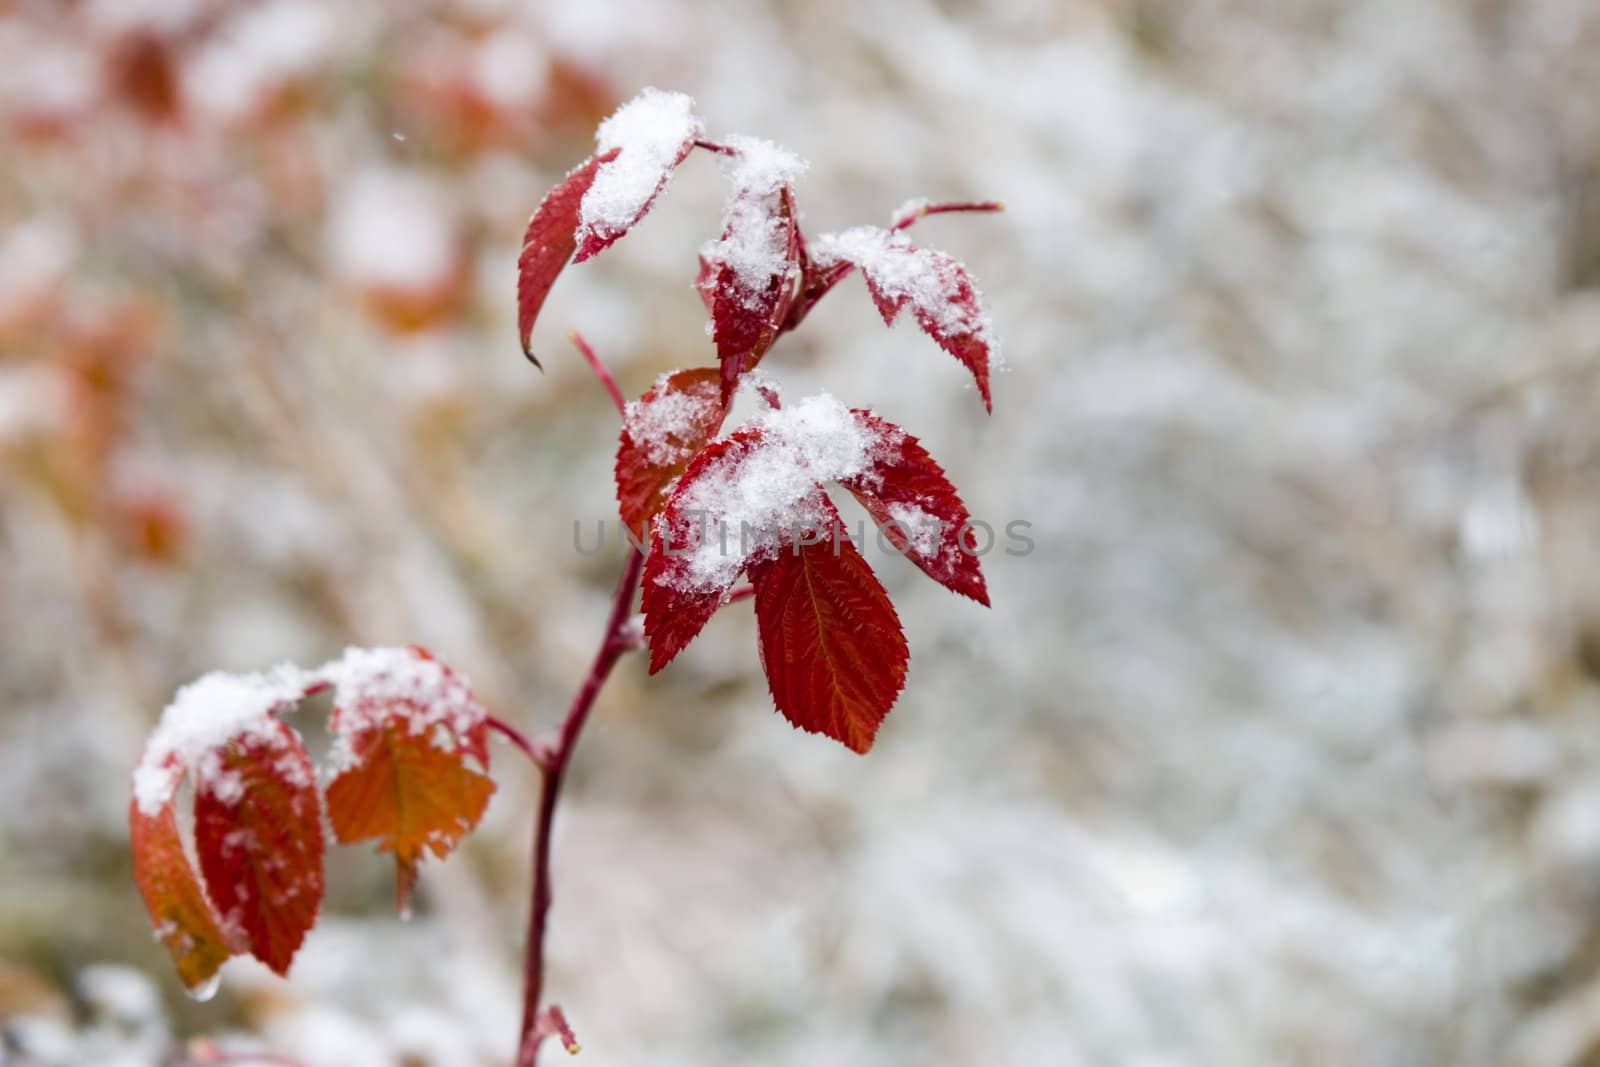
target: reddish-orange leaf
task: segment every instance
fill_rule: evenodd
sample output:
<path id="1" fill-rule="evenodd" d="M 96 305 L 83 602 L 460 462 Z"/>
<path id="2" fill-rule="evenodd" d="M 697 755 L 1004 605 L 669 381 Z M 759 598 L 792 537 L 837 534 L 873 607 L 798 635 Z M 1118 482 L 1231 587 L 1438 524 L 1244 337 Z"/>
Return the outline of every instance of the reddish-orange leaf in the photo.
<path id="1" fill-rule="evenodd" d="M 903 686 L 909 651 L 898 618 L 887 595 L 856 548 L 840 533 L 808 544 L 784 548 L 771 556 L 753 561 L 749 568 L 754 587 L 761 659 L 777 709 L 797 727 L 831 737 L 857 752 L 865 753 Z"/>
<path id="2" fill-rule="evenodd" d="M 494 790 L 494 782 L 465 764 L 469 756 L 486 769 L 488 761 L 486 716 L 464 681 L 420 648 L 352 650 L 329 671 L 337 686 L 331 726 L 337 739 L 336 757 L 344 767 L 327 788 L 328 809 L 335 836 L 342 844 L 376 838 L 379 850 L 393 853 L 397 868 L 397 904 L 404 913 L 417 865 L 427 850 L 443 859 L 479 821 Z"/>
<path id="3" fill-rule="evenodd" d="M 314 769 L 300 739 L 283 723 L 269 717 L 245 734 L 238 735 L 207 756 L 215 762 L 196 778 L 195 839 L 201 872 L 230 942 L 248 951 L 278 974 L 286 974 L 293 957 L 316 918 L 324 890 L 322 855 L 324 846 Z"/>
<path id="4" fill-rule="evenodd" d="M 886 541 L 937 582 L 988 607 L 989 602 L 972 531 L 965 525 L 971 520 L 966 507 L 941 468 L 915 438 L 869 412 L 857 410 L 852 413 L 879 441 L 869 468 L 860 475 L 840 481 L 869 511 Z"/>
<path id="5" fill-rule="evenodd" d="M 660 509 L 666 490 L 719 426 L 726 411 L 719 397 L 719 371 L 715 368 L 700 368 L 668 374 L 625 410 L 615 467 L 618 500 L 622 520 L 630 529 L 640 534 Z"/>
<path id="6" fill-rule="evenodd" d="M 181 979 L 190 990 L 203 991 L 232 953 L 182 845 L 173 804 L 170 800 L 153 814 L 143 812 L 136 798 L 129 806 L 129 825 L 135 878 L 159 941 L 171 955 Z"/>
<path id="7" fill-rule="evenodd" d="M 518 261 L 518 326 L 524 353 L 532 362 L 538 363 L 531 350 L 531 335 L 535 322 L 550 289 L 574 252 L 581 200 L 591 185 L 600 166 L 616 158 L 619 150 L 613 149 L 605 154 L 592 157 L 574 169 L 544 197 L 529 222 Z"/>

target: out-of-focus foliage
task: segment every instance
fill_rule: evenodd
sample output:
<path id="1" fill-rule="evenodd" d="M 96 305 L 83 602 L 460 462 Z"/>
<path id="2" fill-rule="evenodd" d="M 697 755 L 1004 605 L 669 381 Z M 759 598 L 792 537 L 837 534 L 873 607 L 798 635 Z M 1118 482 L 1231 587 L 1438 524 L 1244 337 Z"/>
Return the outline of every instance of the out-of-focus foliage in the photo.
<path id="1" fill-rule="evenodd" d="M 1032 521 L 1033 553 L 985 558 L 992 614 L 875 555 L 919 664 L 866 762 L 766 715 L 748 615 L 729 610 L 660 678 L 631 663 L 602 698 L 559 827 L 552 983 L 595 1064 L 1321 1064 L 1579 1067 L 1600 1041 L 1600 249 L 1600 10 L 1589 0 L 912 0 L 891 4 L 70 0 L 8 0 L 0 14 L 0 1020 L 34 1064 L 157 1065 L 180 1037 L 236 1033 L 320 1065 L 504 1063 L 514 1029 L 531 781 L 506 767 L 476 840 L 423 876 L 413 925 L 388 920 L 390 871 L 367 855 L 330 863 L 327 914 L 288 982 L 231 963 L 217 1002 L 188 1006 L 146 926 L 126 861 L 127 771 L 173 688 L 208 669 L 328 659 L 346 645 L 424 644 L 464 671 L 491 712 L 523 725 L 553 722 L 583 670 L 621 554 L 575 552 L 571 522 L 614 521 L 609 403 L 561 338 L 582 328 L 636 397 L 660 371 L 712 359 L 686 249 L 719 234 L 724 186 L 710 161 L 691 159 L 626 243 L 561 275 L 533 336 L 542 376 L 517 351 L 514 263 L 527 216 L 616 104 L 647 83 L 690 92 L 720 128 L 766 135 L 813 162 L 797 191 L 818 233 L 890 213 L 906 195 L 1006 200 L 1002 217 L 924 219 L 917 236 L 972 266 L 1006 342 L 991 421 L 909 322 L 885 332 L 868 300 L 828 301 L 762 362 L 802 396 L 822 377 L 840 398 L 915 428 L 980 519 Z"/>

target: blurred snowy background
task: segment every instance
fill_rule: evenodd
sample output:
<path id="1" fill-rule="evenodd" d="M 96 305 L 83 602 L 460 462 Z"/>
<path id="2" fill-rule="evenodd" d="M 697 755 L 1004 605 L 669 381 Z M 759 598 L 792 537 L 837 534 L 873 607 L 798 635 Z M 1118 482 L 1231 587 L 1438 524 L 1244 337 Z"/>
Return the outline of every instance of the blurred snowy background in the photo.
<path id="1" fill-rule="evenodd" d="M 650 681 L 634 661 L 612 681 L 580 753 L 559 830 L 552 985 L 594 1065 L 1578 1067 L 1600 1063 L 1600 13 L 1593 0 L 936 0 L 618 4 L 492 0 L 0 0 L 0 1023 L 5 1064 L 155 1067 L 199 1035 L 267 1047 L 316 1067 L 472 1067 L 507 1063 L 514 1032 L 532 777 L 507 754 L 486 826 L 451 863 L 426 867 L 415 922 L 390 918 L 390 865 L 361 848 L 334 854 L 326 913 L 287 983 L 234 963 L 216 1001 L 189 1004 L 148 929 L 126 858 L 127 771 L 171 691 L 205 669 L 323 661 L 348 644 L 421 642 L 466 671 L 492 710 L 526 726 L 553 722 L 581 676 L 618 564 L 572 552 L 571 521 L 611 517 L 613 413 L 563 335 L 582 328 L 636 396 L 664 369 L 710 362 L 692 255 L 716 231 L 725 188 L 712 160 L 691 158 L 645 223 L 609 253 L 562 276 L 537 331 L 544 376 L 521 360 L 514 331 L 513 265 L 522 226 L 541 194 L 589 149 L 595 123 L 646 83 L 693 93 L 712 132 L 767 136 L 813 161 L 798 191 L 810 232 L 879 221 L 907 197 L 1004 199 L 1009 213 L 924 220 L 916 239 L 964 258 L 984 287 L 1010 363 L 987 419 L 962 369 L 907 324 L 887 332 L 853 279 L 764 364 L 796 396 L 822 387 L 905 425 L 949 468 L 977 516 L 1034 523 L 1035 554 L 987 557 L 992 612 L 956 599 L 901 562 L 881 565 L 912 639 L 910 683 L 868 759 L 792 730 L 769 708 L 748 607 L 726 611 L 672 669 Z"/>

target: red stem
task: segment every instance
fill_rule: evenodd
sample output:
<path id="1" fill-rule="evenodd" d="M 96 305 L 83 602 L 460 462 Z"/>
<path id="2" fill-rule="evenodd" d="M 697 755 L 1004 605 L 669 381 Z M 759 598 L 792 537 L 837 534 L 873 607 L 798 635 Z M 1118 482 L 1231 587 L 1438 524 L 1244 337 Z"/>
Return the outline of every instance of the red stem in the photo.
<path id="1" fill-rule="evenodd" d="M 524 1001 L 516 1067 L 534 1067 L 545 1034 L 539 1024 L 544 968 L 544 943 L 551 900 L 550 873 L 551 830 L 566 767 L 596 697 L 618 659 L 632 646 L 624 631 L 630 621 L 633 598 L 643 570 L 644 556 L 637 548 L 632 551 L 618 585 L 604 635 L 589 672 L 567 712 L 554 747 L 542 763 L 543 775 L 533 847 L 533 876 L 528 934 L 524 964 Z"/>
<path id="2" fill-rule="evenodd" d="M 608 392 L 619 414 L 625 414 L 625 401 L 607 367 L 580 333 L 575 330 L 570 333 L 570 338 L 588 363 L 598 379 Z"/>
<path id="3" fill-rule="evenodd" d="M 532 742 L 528 737 L 511 725 L 493 716 L 486 716 L 486 724 L 488 728 L 501 734 L 524 754 L 537 766 L 543 766 L 545 762 Z"/>

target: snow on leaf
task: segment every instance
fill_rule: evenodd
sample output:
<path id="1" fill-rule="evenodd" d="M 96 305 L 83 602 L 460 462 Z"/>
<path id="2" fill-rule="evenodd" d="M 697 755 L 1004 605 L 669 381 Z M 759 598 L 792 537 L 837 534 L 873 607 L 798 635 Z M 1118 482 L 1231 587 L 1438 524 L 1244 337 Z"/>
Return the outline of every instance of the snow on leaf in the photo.
<path id="1" fill-rule="evenodd" d="M 574 169 L 544 197 L 529 221 L 518 262 L 518 327 L 524 354 L 537 365 L 538 361 L 531 352 L 531 335 L 535 322 L 550 289 L 576 249 L 580 202 L 595 180 L 599 168 L 616 157 L 617 149 L 592 157 Z"/>
<path id="2" fill-rule="evenodd" d="M 802 160 L 774 144 L 754 138 L 734 137 L 727 144 L 734 151 L 727 168 L 734 191 L 725 210 L 723 236 L 703 247 L 697 286 L 712 318 L 712 331 L 722 370 L 722 401 L 728 403 L 741 375 L 756 365 L 776 338 L 792 304 L 800 271 L 800 242 L 791 184 L 807 166 Z"/>
<path id="3" fill-rule="evenodd" d="M 869 471 L 841 481 L 869 512 L 889 543 L 940 584 L 987 607 L 989 602 L 972 531 L 965 529 L 966 545 L 960 540 L 970 514 L 941 467 L 913 437 L 867 411 L 856 410 L 853 415 L 879 440 Z"/>
<path id="4" fill-rule="evenodd" d="M 292 958 L 315 921 L 324 890 L 322 856 L 324 846 L 314 770 L 302 743 L 287 726 L 268 716 L 266 726 L 235 737 L 214 751 L 217 775 L 211 787 L 201 778 L 195 796 L 195 842 L 201 870 L 230 945 L 247 951 L 280 975 L 286 974 Z"/>
<path id="5" fill-rule="evenodd" d="M 882 586 L 852 543 L 836 531 L 832 536 L 805 538 L 798 544 L 752 562 L 750 572 L 754 585 L 761 660 L 776 707 L 791 723 L 805 730 L 825 734 L 861 754 L 869 749 L 880 724 L 903 687 L 909 651 L 898 618 Z M 838 515 L 828 503 L 824 529 L 838 530 Z"/>
<path id="6" fill-rule="evenodd" d="M 987 410 L 991 408 L 989 373 L 995 343 L 989 318 L 981 307 L 980 296 L 967 271 L 959 262 L 944 253 L 914 246 L 901 232 L 863 225 L 835 234 L 821 235 L 809 250 L 816 277 L 837 279 L 838 268 L 846 263 L 862 270 L 871 296 L 887 326 L 908 303 L 922 330 L 971 371 Z"/>
<path id="7" fill-rule="evenodd" d="M 642 602 L 654 673 L 662 667 L 697 635 L 753 559 L 769 555 L 823 523 L 833 510 L 820 486 L 828 481 L 844 481 L 867 473 L 879 444 L 875 427 L 861 421 L 834 398 L 823 393 L 782 409 L 764 411 L 724 439 L 709 444 L 690 462 L 656 519 L 644 575 Z"/>
<path id="8" fill-rule="evenodd" d="M 335 686 L 335 707 L 330 723 L 335 736 L 335 760 L 340 769 L 327 788 L 328 809 L 335 836 L 343 844 L 377 838 L 379 850 L 393 853 L 397 870 L 397 904 L 403 914 L 419 862 L 428 850 L 442 860 L 479 821 L 495 788 L 492 780 L 465 764 L 469 756 L 487 770 L 488 762 L 486 715 L 465 681 L 419 647 L 402 649 L 352 649 L 323 673 Z"/>
<path id="9" fill-rule="evenodd" d="M 612 244 L 640 219 L 704 130 L 694 111 L 694 101 L 688 95 L 647 88 L 599 125 L 596 133 L 597 155 L 605 160 L 582 195 L 576 235 L 577 247 L 576 262 L 581 262 Z"/>
<path id="10" fill-rule="evenodd" d="M 625 407 L 614 474 L 622 521 L 633 531 L 643 531 L 660 508 L 667 490 L 720 424 L 726 410 L 719 394 L 719 371 L 714 368 L 697 368 L 662 376 L 645 395 Z"/>
<path id="11" fill-rule="evenodd" d="M 171 796 L 153 812 L 146 812 L 136 799 L 129 804 L 129 823 L 134 875 L 157 938 L 171 955 L 181 980 L 191 989 L 202 989 L 232 954 L 211 905 L 206 898 L 183 847 Z"/>
<path id="12" fill-rule="evenodd" d="M 197 792 L 219 791 L 235 795 L 239 784 L 221 766 L 223 752 L 230 742 L 256 736 L 269 740 L 277 736 L 278 723 L 271 717 L 318 687 L 317 676 L 290 665 L 282 665 L 267 672 L 254 674 L 210 673 L 179 689 L 148 741 L 134 776 L 134 797 L 142 813 L 155 815 L 170 802 L 186 769 L 195 775 Z"/>

